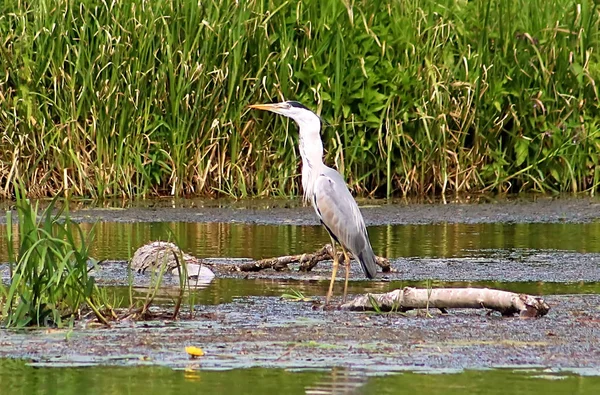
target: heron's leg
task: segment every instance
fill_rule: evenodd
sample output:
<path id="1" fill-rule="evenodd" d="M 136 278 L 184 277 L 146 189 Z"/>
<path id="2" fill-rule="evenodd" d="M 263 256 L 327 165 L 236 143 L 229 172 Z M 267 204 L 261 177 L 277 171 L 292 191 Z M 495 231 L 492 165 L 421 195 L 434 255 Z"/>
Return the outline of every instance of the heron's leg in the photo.
<path id="1" fill-rule="evenodd" d="M 332 275 L 328 292 L 326 296 L 326 300 L 325 304 L 328 305 L 332 295 L 333 291 L 334 282 L 337 274 L 338 265 L 338 261 L 337 254 L 335 246 L 335 242 L 332 237 L 331 241 L 333 261 L 333 264 Z"/>
<path id="2" fill-rule="evenodd" d="M 347 293 L 347 289 L 349 277 L 350 265 L 350 259 L 346 250 L 342 245 L 342 249 L 344 254 L 345 274 L 345 280 L 344 287 L 343 300 L 344 304 L 346 301 Z"/>

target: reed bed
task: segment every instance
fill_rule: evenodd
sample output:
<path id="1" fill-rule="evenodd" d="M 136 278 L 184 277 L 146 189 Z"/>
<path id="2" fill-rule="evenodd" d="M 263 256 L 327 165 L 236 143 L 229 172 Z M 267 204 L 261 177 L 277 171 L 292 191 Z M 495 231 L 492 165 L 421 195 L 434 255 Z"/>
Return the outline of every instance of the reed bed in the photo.
<path id="1" fill-rule="evenodd" d="M 355 193 L 365 196 L 426 195 L 484 192 L 594 192 L 600 190 L 600 120 L 597 83 L 600 79 L 599 12 L 593 1 L 541 0 L 404 0 L 336 1 L 302 0 L 230 1 L 139 0 L 125 1 L 87 0 L 4 0 L 0 21 L 0 197 L 13 197 L 15 179 L 26 184 L 29 196 L 51 196 L 63 190 L 67 195 L 93 198 L 168 195 L 229 195 L 237 197 L 298 194 L 299 190 L 299 159 L 295 126 L 274 116 L 247 111 L 247 104 L 295 99 L 316 110 L 323 118 L 326 161 L 343 172 Z"/>

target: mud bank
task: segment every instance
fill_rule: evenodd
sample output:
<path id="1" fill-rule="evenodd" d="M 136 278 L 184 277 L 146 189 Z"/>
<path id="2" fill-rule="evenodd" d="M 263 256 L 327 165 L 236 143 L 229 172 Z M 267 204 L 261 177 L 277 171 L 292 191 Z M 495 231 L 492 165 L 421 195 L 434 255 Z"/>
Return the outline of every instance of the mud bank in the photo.
<path id="1" fill-rule="evenodd" d="M 414 369 L 456 369 L 513 366 L 549 366 L 563 368 L 586 368 L 600 373 L 600 347 L 597 341 L 600 335 L 600 320 L 598 312 L 599 295 L 551 296 L 546 300 L 555 307 L 548 316 L 540 319 L 503 318 L 471 310 L 456 310 L 445 316 L 433 312 L 433 318 L 427 318 L 423 312 L 406 316 L 395 314 L 364 314 L 314 309 L 310 303 L 290 302 L 273 297 L 244 297 L 222 305 L 200 307 L 196 313 L 196 319 L 189 321 L 124 322 L 110 329 L 43 330 L 22 332 L 1 330 L 0 356 L 26 358 L 40 365 L 135 364 L 158 364 L 178 368 L 193 366 L 209 369 L 224 369 L 244 367 L 324 368 L 334 366 L 342 366 L 375 372 Z M 186 344 L 202 347 L 207 355 L 192 362 L 183 350 Z"/>
<path id="2" fill-rule="evenodd" d="M 567 198 L 533 197 L 528 198 L 495 200 L 486 199 L 483 203 L 450 202 L 446 204 L 440 203 L 412 203 L 359 200 L 367 225 L 398 224 L 471 223 L 580 223 L 600 220 L 600 198 Z M 79 222 L 203 222 L 248 223 L 278 225 L 314 225 L 318 223 L 312 208 L 302 207 L 299 199 L 291 200 L 280 200 L 235 202 L 226 203 L 204 202 L 199 203 L 162 200 L 138 203 L 123 207 L 118 207 L 109 205 L 105 208 L 74 208 L 71 212 L 72 218 Z M 7 220 L 2 215 L 0 224 Z"/>

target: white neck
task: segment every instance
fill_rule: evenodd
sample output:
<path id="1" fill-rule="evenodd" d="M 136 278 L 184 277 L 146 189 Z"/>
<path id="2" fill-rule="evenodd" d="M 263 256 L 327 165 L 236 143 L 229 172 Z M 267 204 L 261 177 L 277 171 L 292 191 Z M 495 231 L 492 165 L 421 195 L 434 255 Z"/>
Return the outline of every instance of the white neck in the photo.
<path id="1" fill-rule="evenodd" d="M 304 199 L 307 202 L 313 194 L 314 186 L 311 181 L 315 178 L 310 176 L 314 171 L 319 171 L 323 165 L 323 145 L 321 140 L 320 131 L 321 121 L 315 114 L 305 112 L 302 117 L 294 117 L 295 122 L 299 125 L 299 146 L 300 152 L 302 159 L 302 179 Z"/>

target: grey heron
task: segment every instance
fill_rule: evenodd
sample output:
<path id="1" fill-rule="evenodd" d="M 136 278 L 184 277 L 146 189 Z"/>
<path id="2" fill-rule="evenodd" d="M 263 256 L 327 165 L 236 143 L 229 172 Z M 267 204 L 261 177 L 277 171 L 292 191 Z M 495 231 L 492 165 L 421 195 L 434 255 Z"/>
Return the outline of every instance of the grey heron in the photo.
<path id="1" fill-rule="evenodd" d="M 371 246 L 364 220 L 356 202 L 350 192 L 342 176 L 335 170 L 323 164 L 323 146 L 320 135 L 321 123 L 320 119 L 317 115 L 300 103 L 293 101 L 286 101 L 280 103 L 251 105 L 250 108 L 269 111 L 293 119 L 299 127 L 299 149 L 302 160 L 302 181 L 304 200 L 311 203 L 319 219 L 330 235 L 333 255 L 333 266 L 332 275 L 326 299 L 326 305 L 330 301 L 339 263 L 338 256 L 336 252 L 336 243 L 340 245 L 343 252 L 345 267 L 344 302 L 346 298 L 350 264 L 348 250 L 359 261 L 366 276 L 370 279 L 375 277 L 377 272 L 376 258 Z"/>

